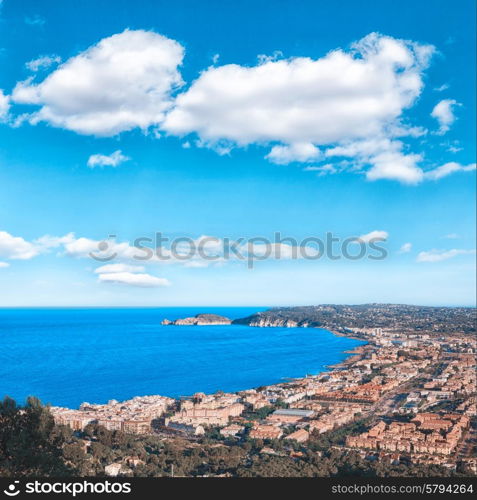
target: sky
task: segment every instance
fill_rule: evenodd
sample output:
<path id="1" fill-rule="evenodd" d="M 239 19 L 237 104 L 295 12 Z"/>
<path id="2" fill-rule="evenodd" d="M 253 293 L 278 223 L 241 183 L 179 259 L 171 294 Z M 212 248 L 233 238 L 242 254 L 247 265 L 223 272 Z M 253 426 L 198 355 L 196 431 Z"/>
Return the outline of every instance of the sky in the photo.
<path id="1" fill-rule="evenodd" d="M 0 307 L 59 306 L 259 306 L 381 302 L 432 305 L 475 305 L 476 122 L 475 117 L 475 4 L 474 0 L 366 1 L 174 1 L 85 0 L 81 2 L 0 0 Z M 316 243 L 328 234 L 341 241 L 361 238 L 347 247 L 352 257 L 365 244 L 363 258 L 333 258 Z M 161 248 L 166 258 L 137 259 L 136 238 L 149 238 L 146 247 L 157 248 L 156 233 L 168 239 Z M 386 250 L 383 259 L 371 259 L 373 240 Z M 242 257 L 224 255 L 224 241 L 232 242 Z M 187 254 L 201 245 L 207 258 Z M 273 254 L 262 259 L 265 247 Z"/>

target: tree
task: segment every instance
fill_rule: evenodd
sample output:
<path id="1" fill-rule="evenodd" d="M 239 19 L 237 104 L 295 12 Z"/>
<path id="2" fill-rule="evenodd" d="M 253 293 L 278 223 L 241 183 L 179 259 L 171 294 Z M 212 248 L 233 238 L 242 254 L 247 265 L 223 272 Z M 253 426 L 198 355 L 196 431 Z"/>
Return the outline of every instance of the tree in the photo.
<path id="1" fill-rule="evenodd" d="M 65 443 L 65 434 L 61 429 L 56 430 L 53 418 L 47 408 L 36 398 L 29 397 L 24 407 L 19 407 L 13 399 L 6 397 L 0 403 L 0 475 L 20 477 L 25 476 L 71 476 L 77 471 L 64 463 L 62 455 L 62 448 Z"/>

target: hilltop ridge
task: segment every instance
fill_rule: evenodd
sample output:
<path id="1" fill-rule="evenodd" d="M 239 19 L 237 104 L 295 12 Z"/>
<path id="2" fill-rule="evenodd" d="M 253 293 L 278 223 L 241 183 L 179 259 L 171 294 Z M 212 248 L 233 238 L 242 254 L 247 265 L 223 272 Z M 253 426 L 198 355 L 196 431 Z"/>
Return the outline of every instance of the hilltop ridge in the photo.
<path id="1" fill-rule="evenodd" d="M 438 307 L 391 304 L 336 305 L 326 304 L 315 306 L 278 307 L 235 320 L 231 323 L 262 327 L 308 327 L 323 328 L 342 333 L 348 333 L 358 330 L 379 329 L 432 333 L 462 333 L 471 334 L 476 332 L 476 309 L 463 307 Z"/>

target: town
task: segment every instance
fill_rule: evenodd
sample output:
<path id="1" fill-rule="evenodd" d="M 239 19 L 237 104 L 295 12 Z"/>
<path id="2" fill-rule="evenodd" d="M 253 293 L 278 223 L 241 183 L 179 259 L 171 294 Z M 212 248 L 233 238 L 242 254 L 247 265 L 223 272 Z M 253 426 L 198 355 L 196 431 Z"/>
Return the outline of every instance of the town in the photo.
<path id="1" fill-rule="evenodd" d="M 205 437 L 221 446 L 232 447 L 246 440 L 261 444 L 260 454 L 299 457 L 313 439 L 344 429 L 347 433 L 342 442 L 333 444 L 333 449 L 342 454 L 357 452 L 364 459 L 374 463 L 438 465 L 452 471 L 458 464 L 477 474 L 477 460 L 475 456 L 476 430 L 476 337 L 467 333 L 401 332 L 396 328 L 365 328 L 347 329 L 348 334 L 367 342 L 351 351 L 345 361 L 319 374 L 234 393 L 196 394 L 178 399 L 156 396 L 137 397 L 125 402 L 112 401 L 104 405 L 83 403 L 78 410 L 54 407 L 50 410 L 57 424 L 66 425 L 79 434 L 89 425 L 97 424 L 112 432 L 118 430 L 128 434 L 157 436 L 166 441 L 180 439 L 200 447 L 200 440 Z M 115 475 L 131 472 L 131 467 L 118 461 L 105 468 L 106 474 Z"/>

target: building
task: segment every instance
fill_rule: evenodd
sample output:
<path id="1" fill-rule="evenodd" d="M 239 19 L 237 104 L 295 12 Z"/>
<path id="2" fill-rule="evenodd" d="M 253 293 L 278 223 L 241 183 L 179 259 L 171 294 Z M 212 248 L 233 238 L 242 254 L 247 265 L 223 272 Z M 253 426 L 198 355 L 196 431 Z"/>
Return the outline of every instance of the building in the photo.
<path id="1" fill-rule="evenodd" d="M 232 403 L 230 405 L 216 408 L 205 404 L 197 404 L 192 406 L 191 408 L 183 409 L 177 412 L 171 417 L 166 419 L 165 424 L 167 427 L 172 422 L 186 424 L 197 424 L 215 426 L 225 426 L 228 424 L 230 417 L 234 417 L 238 416 L 244 411 L 245 407 L 240 403 Z"/>
<path id="2" fill-rule="evenodd" d="M 311 418 L 315 413 L 313 410 L 299 409 L 280 409 L 275 411 L 267 417 L 267 421 L 279 423 L 284 424 L 294 424 L 298 422 L 302 421 L 307 418 Z"/>
<path id="3" fill-rule="evenodd" d="M 167 425 L 168 428 L 172 430 L 186 435 L 195 436 L 205 435 L 205 430 L 203 426 L 199 424 L 196 425 L 192 424 L 188 424 L 171 421 Z"/>
<path id="4" fill-rule="evenodd" d="M 284 439 L 289 440 L 294 440 L 300 443 L 306 442 L 309 438 L 309 434 L 306 430 L 302 429 L 300 429 L 285 437 Z"/>
<path id="5" fill-rule="evenodd" d="M 249 436 L 253 439 L 278 439 L 282 436 L 282 432 L 280 428 L 272 425 L 256 425 L 250 432 Z"/>

